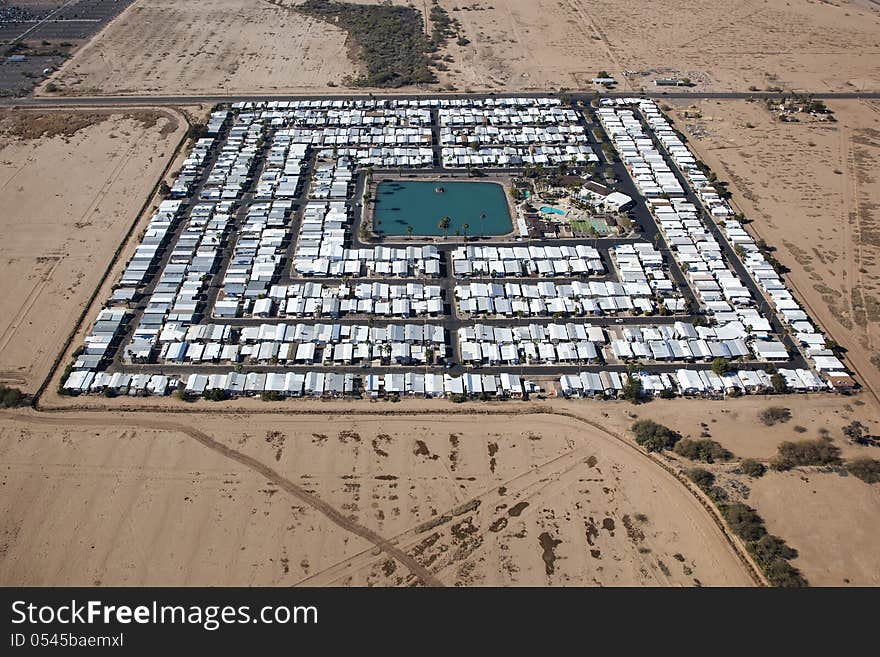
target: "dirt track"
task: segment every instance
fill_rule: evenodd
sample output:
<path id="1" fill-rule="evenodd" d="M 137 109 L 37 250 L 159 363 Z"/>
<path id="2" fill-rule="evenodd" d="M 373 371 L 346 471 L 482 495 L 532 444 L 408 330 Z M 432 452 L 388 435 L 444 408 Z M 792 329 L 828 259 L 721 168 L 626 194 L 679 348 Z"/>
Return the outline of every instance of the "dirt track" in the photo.
<path id="1" fill-rule="evenodd" d="M 350 519 L 335 508 L 299 486 L 258 460 L 215 440 L 205 433 L 185 424 L 158 420 L 137 421 L 138 426 L 185 434 L 204 446 L 257 472 L 293 496 L 317 510 L 340 527 L 369 541 L 387 555 L 394 558 L 407 567 L 424 585 L 438 587 L 443 586 L 436 578 L 415 560 L 394 545 L 371 530 Z M 56 417 L 39 414 L 31 414 L 28 418 L 29 422 L 62 426 L 101 426 L 118 427 L 120 422 L 109 419 L 86 419 L 68 416 Z"/>
<path id="2" fill-rule="evenodd" d="M 198 428 L 147 414 L 36 413 L 29 411 L 0 415 L 0 453 L 8 464 L 4 481 L 10 492 L 25 484 L 27 491 L 8 499 L 8 505 L 61 485 L 73 504 L 81 493 L 67 482 L 81 468 L 101 501 L 83 502 L 115 529 L 112 534 L 128 560 L 135 559 L 124 538 L 162 546 L 176 556 L 190 542 L 197 553 L 237 555 L 238 544 L 170 533 L 165 520 L 185 511 L 180 502 L 155 500 L 173 488 L 161 482 L 173 473 L 162 475 L 145 502 L 142 477 L 156 468 L 152 445 L 180 452 L 168 434 L 182 435 L 256 475 L 248 480 L 279 488 L 345 532 L 328 533 L 306 517 L 289 526 L 287 554 L 302 555 L 303 568 L 285 565 L 284 576 L 269 583 L 292 585 L 477 585 L 494 584 L 533 585 L 598 584 L 687 585 L 695 578 L 707 585 L 748 585 L 751 580 L 741 558 L 692 493 L 657 463 L 610 433 L 559 416 L 499 416 L 489 429 L 467 416 L 384 418 L 352 416 L 337 419 L 278 416 L 201 417 Z M 6 568 L 30 562 L 38 582 L 45 582 L 41 561 L 55 559 L 58 534 L 87 535 L 92 531 L 75 517 L 41 519 L 9 509 L 7 525 L 22 520 L 6 532 L 19 539 L 11 541 Z M 189 451 L 183 472 L 216 472 L 215 479 L 238 481 L 244 476 L 206 458 Z M 152 550 L 133 563 L 143 584 L 167 583 L 148 564 L 159 555 Z M 247 439 L 267 428 L 288 435 L 287 453 Z M 104 474 L 115 478 L 112 497 L 125 501 L 125 519 L 120 526 L 114 509 L 104 509 Z M 239 504 L 223 503 L 224 524 L 232 531 L 253 502 L 246 498 Z M 198 581 L 265 582 L 225 566 L 221 573 L 199 575 Z M 111 557 L 104 556 L 98 571 L 104 583 L 119 583 Z M 29 440 L 34 430 L 17 430 L 18 423 L 52 429 L 36 442 Z M 65 460 L 64 471 L 39 484 L 56 466 L 33 467 Z M 191 484 L 184 499 L 204 499 L 206 491 Z M 196 532 L 208 520 L 200 515 L 184 522 Z M 51 523 L 52 531 L 34 534 L 31 523 Z M 340 551 L 346 533 L 364 539 Z M 357 509 L 358 489 L 373 508 Z M 142 519 L 154 526 L 148 535 L 138 528 Z M 61 570 L 56 581 L 80 581 Z M 402 578 L 392 563 L 402 564 L 410 573 Z M 138 477 L 134 494 L 127 492 L 131 476 Z M 190 582 L 186 571 L 177 576 L 169 581 Z M 291 523 L 282 503 L 280 523 Z M 256 530 L 266 539 L 278 528 Z M 65 454 L 51 455 L 53 440 Z M 683 574 L 669 570 L 680 559 Z M 338 431 L 340 444 L 325 442 Z M 72 527 L 68 533 L 56 527 L 57 522 Z M 159 463 L 180 460 L 167 454 Z M 265 465 L 274 455 L 279 467 Z M 404 500 L 413 507 L 396 511 Z M 375 431 L 373 450 L 365 449 Z M 632 517 L 648 518 L 640 527 Z M 113 463 L 125 458 L 125 470 Z M 237 434 L 240 449 L 230 446 Z M 137 454 L 147 448 L 147 462 Z M 221 430 L 223 442 L 212 436 Z"/>

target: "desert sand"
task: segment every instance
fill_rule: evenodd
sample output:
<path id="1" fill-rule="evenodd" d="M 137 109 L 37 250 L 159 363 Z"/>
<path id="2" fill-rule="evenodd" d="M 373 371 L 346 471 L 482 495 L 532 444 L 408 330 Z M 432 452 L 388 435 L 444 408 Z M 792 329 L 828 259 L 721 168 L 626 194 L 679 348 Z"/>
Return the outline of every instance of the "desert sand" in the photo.
<path id="1" fill-rule="evenodd" d="M 878 523 L 865 521 L 880 516 L 880 496 L 876 486 L 869 486 L 853 477 L 842 478 L 838 473 L 813 472 L 769 473 L 760 479 L 749 483 L 751 491 L 747 502 L 759 510 L 770 532 L 785 537 L 789 544 L 797 546 L 799 557 L 791 562 L 802 571 L 813 586 L 880 586 L 880 569 L 875 555 L 880 533 Z"/>
<path id="2" fill-rule="evenodd" d="M 253 93 L 284 93 L 329 88 L 327 84 L 341 84 L 343 78 L 355 69 L 345 56 L 345 32 L 263 0 L 203 0 L 196 3 L 171 0 L 142 0 L 132 4 L 49 79 L 64 95 L 123 94 L 180 95 Z"/>
<path id="3" fill-rule="evenodd" d="M 875 101 L 836 101 L 829 105 L 835 112 L 837 123 L 813 122 L 784 123 L 775 119 L 762 102 L 708 100 L 680 107 L 675 115 L 678 126 L 689 135 L 691 148 L 724 180 L 729 181 L 734 202 L 753 222 L 748 228 L 777 250 L 776 257 L 792 271 L 786 277 L 811 314 L 830 335 L 847 350 L 846 357 L 875 396 L 880 395 L 880 216 L 877 201 L 880 196 L 880 180 L 876 173 L 880 164 L 880 104 Z"/>
<path id="4" fill-rule="evenodd" d="M 30 411 L 3 414 L 0 429 L 3 535 L 2 584 L 159 585 L 411 585 L 750 585 L 753 579 L 709 514 L 682 484 L 650 459 L 602 431 L 563 416 L 498 416 L 489 428 L 468 416 L 371 417 L 367 416 L 210 415 L 171 417 L 152 414 L 36 414 Z"/>
<path id="5" fill-rule="evenodd" d="M 880 90 L 880 9 L 861 3 L 802 0 L 745 1 L 722 11 L 712 0 L 645 2 L 638 0 L 523 0 L 477 1 L 441 0 L 440 4 L 461 23 L 465 46 L 452 38 L 442 54 L 452 58 L 435 89 L 523 91 L 591 88 L 590 80 L 602 69 L 619 78 L 622 89 L 654 89 L 653 79 L 667 75 L 691 78 L 698 90 L 742 90 L 753 88 L 819 89 L 837 91 Z M 339 28 L 289 11 L 297 0 L 207 0 L 197 3 L 168 0 L 140 0 L 120 15 L 51 78 L 62 94 L 142 94 L 171 95 L 342 92 L 344 76 L 356 71 L 359 64 L 347 58 L 346 34 Z M 428 1 L 414 4 L 428 14 Z M 409 0 L 394 0 L 394 4 L 409 4 Z M 635 73 L 624 79 L 623 71 Z"/>
<path id="6" fill-rule="evenodd" d="M 780 536 L 800 554 L 791 563 L 800 570 L 811 586 L 875 586 L 880 584 L 880 557 L 874 547 L 880 537 L 880 485 L 870 485 L 835 468 L 804 467 L 781 473 L 770 471 L 758 480 L 736 473 L 736 463 L 743 458 L 754 458 L 767 464 L 781 442 L 815 439 L 825 434 L 840 449 L 843 460 L 859 457 L 880 458 L 880 448 L 858 446 L 847 440 L 841 428 L 852 421 L 861 421 L 873 436 L 880 435 L 880 412 L 869 394 L 864 393 L 851 397 L 830 395 L 747 397 L 716 403 L 694 403 L 689 400 L 656 401 L 639 407 L 623 404 L 606 405 L 604 412 L 596 405 L 566 402 L 556 408 L 588 419 L 598 417 L 602 425 L 612 432 L 624 432 L 636 418 L 652 419 L 674 429 L 689 438 L 710 437 L 732 452 L 735 458 L 729 463 L 710 465 L 696 463 L 668 453 L 662 459 L 678 472 L 696 466 L 712 470 L 731 498 L 752 506 L 765 521 L 768 532 Z M 783 406 L 791 411 L 791 420 L 768 427 L 761 422 L 759 413 L 770 406 Z"/>
<path id="7" fill-rule="evenodd" d="M 53 362 L 116 251 L 167 164 L 188 126 L 179 112 L 170 110 L 127 110 L 123 112 L 6 112 L 0 116 L 0 232 L 5 236 L 0 247 L 0 262 L 5 289 L 0 306 L 0 380 L 32 393 L 50 371 Z"/>
<path id="8" fill-rule="evenodd" d="M 123 584 L 410 585 L 695 585 L 749 585 L 753 580 L 709 512 L 675 474 L 695 465 L 678 456 L 649 457 L 635 450 L 628 430 L 634 420 L 649 417 L 693 438 L 708 434 L 734 453 L 735 461 L 711 466 L 732 496 L 754 506 L 772 531 L 800 552 L 794 563 L 813 585 L 876 585 L 880 559 L 872 548 L 880 528 L 880 487 L 829 471 L 806 467 L 756 480 L 735 473 L 739 458 L 771 459 L 780 441 L 818 437 L 821 429 L 841 448 L 843 458 L 874 456 L 877 449 L 847 443 L 840 428 L 858 418 L 876 436 L 880 431 L 880 415 L 864 396 L 792 395 L 709 402 L 674 400 L 643 404 L 556 400 L 494 404 L 411 401 L 403 404 L 239 401 L 164 405 L 152 411 L 144 400 L 94 400 L 131 405 L 132 411 L 21 411 L 0 413 L 5 557 L 0 562 L 0 582 L 7 584 Z M 790 421 L 766 428 L 758 413 L 777 404 L 791 409 Z"/>

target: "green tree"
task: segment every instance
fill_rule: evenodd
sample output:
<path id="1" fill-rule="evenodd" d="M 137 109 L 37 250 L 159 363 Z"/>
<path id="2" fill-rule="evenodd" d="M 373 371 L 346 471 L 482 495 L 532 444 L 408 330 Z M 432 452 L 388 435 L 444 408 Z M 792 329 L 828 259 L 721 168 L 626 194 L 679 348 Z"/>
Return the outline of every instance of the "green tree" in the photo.
<path id="1" fill-rule="evenodd" d="M 407 235 L 411 237 L 413 235 L 414 231 L 413 225 L 409 224 L 406 229 Z"/>
<path id="2" fill-rule="evenodd" d="M 448 233 L 451 223 L 451 217 L 445 216 L 440 219 L 438 226 L 443 232 L 444 238 L 448 237 Z"/>
<path id="3" fill-rule="evenodd" d="M 777 372 L 771 376 L 771 384 L 775 393 L 780 394 L 787 392 L 787 384 L 785 379 L 783 375 Z"/>
<path id="4" fill-rule="evenodd" d="M 716 358 L 712 361 L 711 368 L 714 373 L 720 377 L 726 374 L 730 371 L 731 367 L 730 361 L 725 358 L 720 357 Z"/>
<path id="5" fill-rule="evenodd" d="M 702 468 L 692 468 L 686 471 L 686 474 L 690 480 L 707 493 L 711 488 L 716 480 L 714 474 Z"/>
<path id="6" fill-rule="evenodd" d="M 686 438 L 678 442 L 674 448 L 675 453 L 691 460 L 712 463 L 716 461 L 724 461 L 729 460 L 732 456 L 731 452 L 724 448 L 716 441 L 709 439 L 700 439 L 694 440 Z"/>
<path id="7" fill-rule="evenodd" d="M 671 429 L 652 420 L 639 420 L 634 423 L 631 429 L 637 443 L 649 451 L 661 451 L 665 449 L 671 449 L 680 438 L 679 434 Z"/>
<path id="8" fill-rule="evenodd" d="M 642 389 L 640 381 L 634 377 L 633 377 L 631 373 L 627 373 L 625 382 L 624 382 L 622 390 L 622 395 L 625 400 L 635 403 L 640 400 L 642 393 Z"/>

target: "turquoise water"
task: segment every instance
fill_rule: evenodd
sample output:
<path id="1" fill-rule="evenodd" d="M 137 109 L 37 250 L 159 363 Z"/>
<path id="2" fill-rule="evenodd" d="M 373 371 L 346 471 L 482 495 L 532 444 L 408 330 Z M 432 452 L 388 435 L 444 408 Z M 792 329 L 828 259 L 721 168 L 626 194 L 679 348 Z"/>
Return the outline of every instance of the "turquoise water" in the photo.
<path id="1" fill-rule="evenodd" d="M 539 211 L 546 214 L 550 214 L 550 213 L 559 215 L 563 216 L 567 213 L 565 211 L 557 208 L 549 207 L 541 207 Z"/>
<path id="2" fill-rule="evenodd" d="M 505 193 L 501 185 L 495 183 L 438 181 L 419 182 L 411 181 L 384 181 L 378 184 L 373 227 L 382 235 L 408 235 L 407 226 L 412 225 L 414 235 L 427 236 L 437 236 L 445 233 L 438 225 L 443 217 L 450 217 L 449 235 L 462 234 L 473 235 L 502 235 L 512 232 L 513 226 Z M 466 231 L 463 224 L 468 224 Z"/>

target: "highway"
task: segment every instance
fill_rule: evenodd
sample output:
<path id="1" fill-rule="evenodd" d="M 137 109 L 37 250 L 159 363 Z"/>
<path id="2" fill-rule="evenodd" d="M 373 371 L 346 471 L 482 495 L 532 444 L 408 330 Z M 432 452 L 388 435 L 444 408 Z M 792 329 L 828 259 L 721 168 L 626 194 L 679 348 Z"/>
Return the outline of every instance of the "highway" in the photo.
<path id="1" fill-rule="evenodd" d="M 0 98 L 0 106 L 29 108 L 132 106 L 172 106 L 248 102 L 340 99 L 404 99 L 417 100 L 426 98 L 467 99 L 517 97 L 530 98 L 563 95 L 580 102 L 588 102 L 597 96 L 611 98 L 638 96 L 655 99 L 697 100 L 706 99 L 730 100 L 780 98 L 791 95 L 792 91 L 777 92 L 759 91 L 732 91 L 728 92 L 684 91 L 676 89 L 667 91 L 658 90 L 642 92 L 606 91 L 601 92 L 588 90 L 554 92 L 484 93 L 465 94 L 428 91 L 416 94 L 338 92 L 334 94 L 260 95 L 227 95 L 121 96 L 68 96 L 63 97 L 33 96 Z M 808 91 L 797 90 L 796 93 L 808 95 L 818 99 L 829 100 L 880 99 L 880 91 L 858 91 L 836 92 L 818 90 Z"/>

